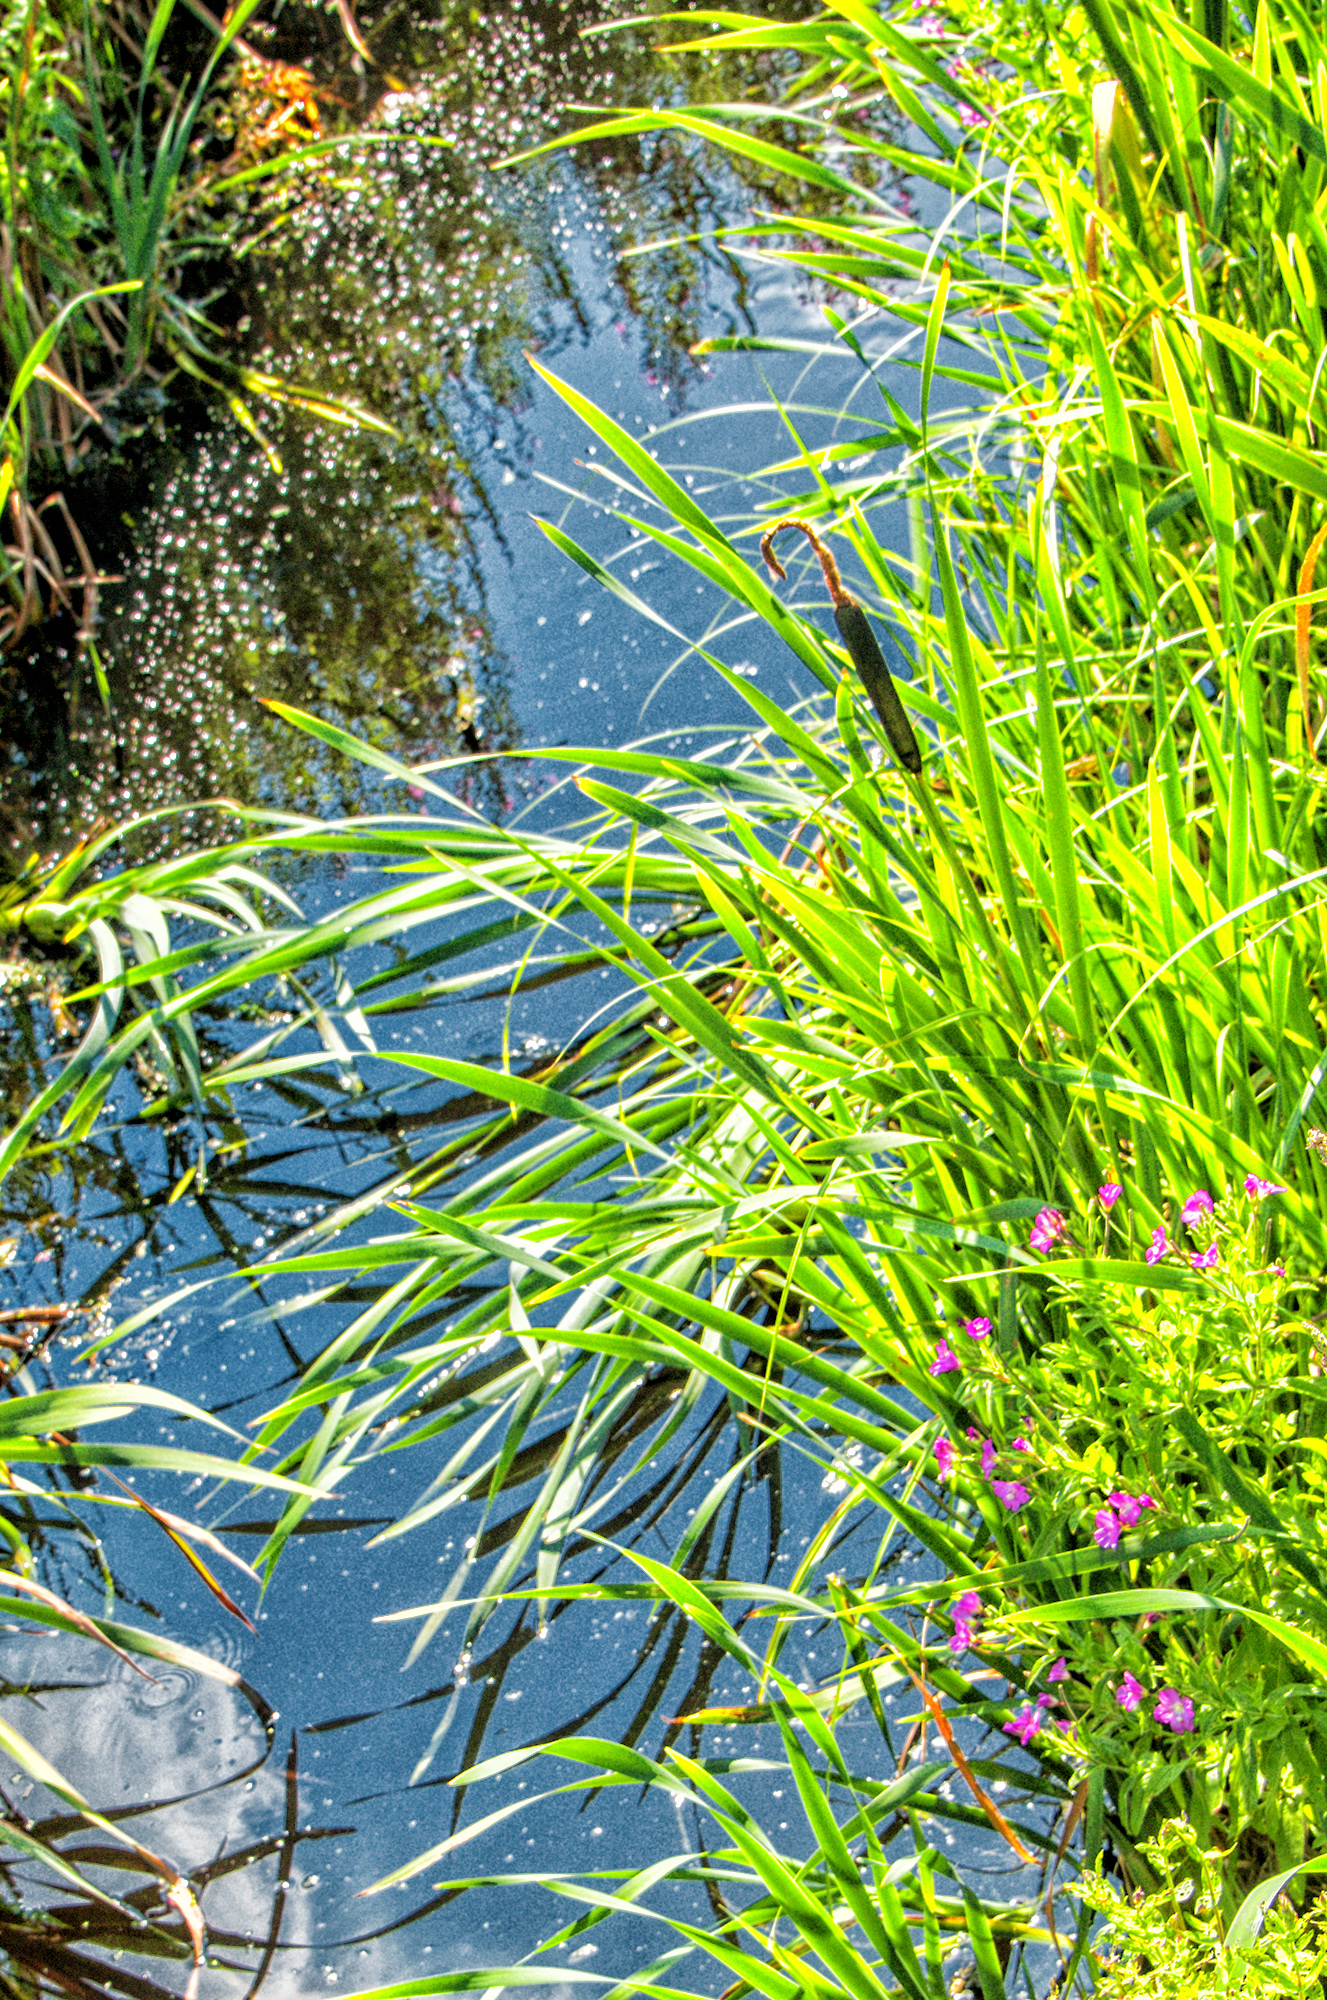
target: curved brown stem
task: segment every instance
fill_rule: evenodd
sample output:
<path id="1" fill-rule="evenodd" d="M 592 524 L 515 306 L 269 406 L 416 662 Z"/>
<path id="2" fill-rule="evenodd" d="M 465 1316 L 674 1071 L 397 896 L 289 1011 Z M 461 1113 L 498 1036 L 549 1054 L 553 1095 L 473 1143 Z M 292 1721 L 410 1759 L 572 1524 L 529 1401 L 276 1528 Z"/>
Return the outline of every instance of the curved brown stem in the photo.
<path id="1" fill-rule="evenodd" d="M 835 609 L 854 603 L 843 584 L 835 558 L 810 524 L 796 517 L 786 517 L 774 523 L 761 540 L 760 552 L 770 572 L 781 581 L 786 580 L 786 571 L 773 551 L 774 537 L 786 528 L 796 528 L 805 535 L 818 559 Z"/>

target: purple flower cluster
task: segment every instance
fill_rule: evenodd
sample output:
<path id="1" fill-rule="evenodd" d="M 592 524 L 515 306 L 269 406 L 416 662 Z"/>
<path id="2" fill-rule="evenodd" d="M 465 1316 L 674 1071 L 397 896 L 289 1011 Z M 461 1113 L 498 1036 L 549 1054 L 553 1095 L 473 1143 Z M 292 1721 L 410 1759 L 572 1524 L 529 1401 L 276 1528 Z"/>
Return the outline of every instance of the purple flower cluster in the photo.
<path id="1" fill-rule="evenodd" d="M 1164 1727 L 1171 1729 L 1176 1734 L 1195 1733 L 1194 1706 L 1191 1697 L 1180 1695 L 1177 1690 L 1168 1686 L 1163 1688 L 1153 1710 L 1154 1719 Z"/>
<path id="2" fill-rule="evenodd" d="M 1215 1212 L 1216 1202 L 1210 1190 L 1199 1188 L 1190 1194 L 1181 1207 L 1179 1219 L 1182 1226 L 1191 1232 Z M 1163 1224 L 1154 1229 L 1144 1255 L 1148 1265 L 1154 1265 L 1175 1251 Z M 1244 1180 L 1245 1194 L 1258 1201 L 1286 1191 L 1284 1187 L 1250 1172 Z M 1205 1249 L 1190 1251 L 1189 1256 L 1191 1267 L 1198 1273 L 1219 1267 L 1221 1254 L 1213 1241 Z M 1117 1183 L 1105 1183 L 1098 1190 L 1098 1197 L 1104 1209 L 1109 1210 L 1123 1191 Z M 1035 1226 L 1032 1237 L 1033 1247 L 1040 1249 L 1050 1246 L 1039 1239 Z M 1056 1213 L 1042 1210 L 1043 1215 Z"/>
<path id="3" fill-rule="evenodd" d="M 1018 1513 L 1031 1499 L 1031 1489 L 1023 1482 L 993 1477 L 1000 1455 L 993 1440 L 982 1436 L 974 1427 L 968 1427 L 966 1436 L 979 1445 L 982 1475 L 988 1482 L 995 1496 L 1010 1513 Z M 938 1479 L 942 1482 L 951 1479 L 956 1461 L 956 1447 L 950 1438 L 941 1435 L 934 1443 Z M 1029 1454 L 1033 1448 L 1024 1436 L 1014 1438 L 1011 1449 Z"/>
<path id="4" fill-rule="evenodd" d="M 1035 1217 L 1029 1236 L 1029 1246 L 1041 1253 L 1053 1248 L 1067 1236 L 1067 1228 L 1064 1217 L 1060 1211 L 1044 1206 Z"/>
<path id="5" fill-rule="evenodd" d="M 1152 1722 L 1178 1736 L 1197 1733 L 1194 1700 L 1168 1684 L 1152 1695 L 1133 1672 L 1125 1670 L 1114 1692 L 1120 1709 L 1131 1714 L 1150 1702 Z M 1145 1512 L 1159 1506 L 1150 1492 L 1111 1491 L 1093 1513 L 1093 1541 L 1104 1550 L 1117 1550 L 1124 1531 L 1135 1528 Z M 981 1475 L 1007 1512 L 1016 1514 L 1029 1504 L 1033 1493 L 1028 1483 L 997 1477 L 1001 1447 L 971 1426 L 966 1435 L 979 1447 Z M 1026 1748 L 1048 1726 L 1067 1732 L 1074 1724 L 1050 1716 L 1057 1697 L 1045 1691 L 1023 1705 L 1001 1728 Z M 1144 1254 L 1149 1265 L 1186 1250 L 1194 1272 L 1215 1271 L 1222 1260 L 1215 1240 L 1200 1248 L 1172 1242 L 1164 1224 L 1155 1228 Z M 979 1592 L 968 1589 L 952 1605 L 954 1628 L 948 1645 L 957 1654 L 977 1644 L 982 1607 Z M 1045 1205 L 1037 1213 L 1028 1235 L 1029 1248 L 1043 1255 L 1070 1241 L 1068 1222 L 1060 1210 Z M 1184 1201 L 1177 1216 L 1180 1228 L 1191 1233 L 1202 1229 L 1216 1215 L 1217 1200 L 1207 1188 L 1196 1188 Z M 939 1437 L 934 1446 L 939 1479 L 952 1478 L 960 1447 L 949 1437 Z M 930 1371 L 934 1376 L 961 1370 L 960 1358 L 946 1337 L 940 1339 Z M 1282 1186 L 1251 1172 L 1244 1179 L 1244 1194 L 1259 1202 L 1286 1191 Z M 1123 1184 L 1107 1180 L 1097 1188 L 1096 1199 L 1107 1216 L 1125 1194 Z M 974 1342 L 984 1340 L 993 1332 L 990 1318 L 981 1315 L 961 1322 L 963 1333 Z M 1069 1668 L 1062 1655 L 1046 1671 L 1047 1686 L 1068 1680 Z M 1021 1432 L 1006 1446 L 1011 1453 L 1032 1454 L 1033 1446 Z M 1146 1627 L 1156 1622 L 1155 1613 L 1142 1621 Z"/>
<path id="6" fill-rule="evenodd" d="M 977 1623 L 982 1613 L 982 1603 L 979 1593 L 970 1589 L 961 1594 L 954 1602 L 951 1608 L 954 1624 L 954 1630 L 949 1642 L 951 1651 L 961 1653 L 975 1646 L 978 1634 Z"/>
<path id="7" fill-rule="evenodd" d="M 1141 1517 L 1142 1512 L 1156 1507 L 1156 1501 L 1148 1494 L 1134 1496 L 1122 1491 L 1109 1493 L 1108 1504 L 1097 1509 L 1094 1518 L 1094 1540 L 1102 1549 L 1113 1550 L 1118 1546 L 1121 1530 L 1134 1527 Z"/>
<path id="8" fill-rule="evenodd" d="M 1039 1697 L 1035 1704 L 1028 1704 L 1011 1719 L 1003 1724 L 1003 1731 L 1015 1737 L 1025 1748 L 1044 1726 L 1044 1721 L 1050 1702 L 1046 1697 Z"/>
<path id="9" fill-rule="evenodd" d="M 934 1377 L 953 1372 L 961 1372 L 960 1358 L 946 1337 L 942 1336 L 936 1345 L 935 1356 L 927 1371 Z M 972 1340 L 982 1340 L 990 1334 L 992 1324 L 989 1318 L 978 1316 L 963 1322 L 963 1331 Z"/>
<path id="10" fill-rule="evenodd" d="M 1167 1686 L 1161 1690 L 1152 1712 L 1154 1721 L 1176 1734 L 1195 1733 L 1194 1704 L 1190 1697 L 1182 1695 L 1173 1687 Z M 1147 1691 L 1133 1673 L 1126 1670 L 1116 1690 L 1116 1698 L 1120 1707 L 1129 1713 L 1137 1710 L 1147 1698 Z"/>
<path id="11" fill-rule="evenodd" d="M 1068 1230 L 1064 1215 L 1058 1209 L 1043 1207 L 1035 1217 L 1028 1239 L 1032 1250 L 1045 1253 L 1067 1239 Z M 1215 1212 L 1216 1202 L 1210 1190 L 1198 1188 L 1188 1196 L 1180 1211 L 1180 1223 L 1189 1231 Z M 1257 1201 L 1286 1191 L 1284 1187 L 1250 1172 L 1244 1182 L 1245 1193 Z M 1172 1252 L 1173 1248 L 1164 1226 L 1157 1226 L 1145 1254 L 1147 1263 L 1154 1264 Z M 1107 1180 L 1097 1188 L 1097 1198 L 1103 1211 L 1109 1214 L 1124 1193 L 1123 1184 Z M 1214 1269 L 1220 1261 L 1214 1245 L 1205 1251 L 1192 1253 L 1191 1261 L 1196 1270 Z"/>

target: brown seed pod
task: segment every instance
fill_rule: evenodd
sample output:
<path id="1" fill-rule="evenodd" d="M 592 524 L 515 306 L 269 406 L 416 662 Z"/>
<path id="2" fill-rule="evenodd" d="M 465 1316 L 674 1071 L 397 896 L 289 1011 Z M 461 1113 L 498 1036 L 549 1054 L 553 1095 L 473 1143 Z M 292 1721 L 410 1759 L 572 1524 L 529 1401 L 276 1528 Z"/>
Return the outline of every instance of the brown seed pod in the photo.
<path id="1" fill-rule="evenodd" d="M 864 609 L 845 589 L 833 555 L 808 523 L 793 516 L 776 521 L 760 542 L 761 554 L 772 575 L 786 581 L 786 572 L 773 550 L 774 537 L 785 528 L 796 528 L 806 536 L 819 561 L 829 591 L 837 627 L 859 677 L 881 721 L 898 762 L 911 773 L 919 774 L 923 764 L 918 741 Z"/>

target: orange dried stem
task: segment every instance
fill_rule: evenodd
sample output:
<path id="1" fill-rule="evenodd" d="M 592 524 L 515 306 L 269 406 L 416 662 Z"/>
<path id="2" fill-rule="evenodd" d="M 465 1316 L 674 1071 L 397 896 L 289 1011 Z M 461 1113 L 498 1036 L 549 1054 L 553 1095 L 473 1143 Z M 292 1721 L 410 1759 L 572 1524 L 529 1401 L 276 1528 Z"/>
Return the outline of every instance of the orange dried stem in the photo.
<path id="1" fill-rule="evenodd" d="M 992 1825 L 1016 1854 L 1030 1864 L 1034 1858 L 989 1795 L 985 1792 L 957 1742 L 953 1729 L 937 1698 L 912 1669 L 904 1662 L 927 1712 L 935 1723 L 957 1768 Z"/>
<path id="2" fill-rule="evenodd" d="M 1310 711 L 1310 637 L 1312 606 L 1307 600 L 1312 589 L 1317 562 L 1327 536 L 1327 523 L 1318 530 L 1310 544 L 1298 576 L 1296 612 L 1296 662 L 1304 730 L 1311 751 L 1315 738 Z"/>
<path id="3" fill-rule="evenodd" d="M 761 541 L 760 548 L 761 554 L 770 572 L 781 581 L 786 580 L 786 571 L 774 552 L 774 539 L 784 528 L 795 528 L 805 535 L 818 559 L 835 609 L 854 602 L 844 587 L 834 556 L 810 524 L 796 517 L 785 517 L 772 525 Z"/>

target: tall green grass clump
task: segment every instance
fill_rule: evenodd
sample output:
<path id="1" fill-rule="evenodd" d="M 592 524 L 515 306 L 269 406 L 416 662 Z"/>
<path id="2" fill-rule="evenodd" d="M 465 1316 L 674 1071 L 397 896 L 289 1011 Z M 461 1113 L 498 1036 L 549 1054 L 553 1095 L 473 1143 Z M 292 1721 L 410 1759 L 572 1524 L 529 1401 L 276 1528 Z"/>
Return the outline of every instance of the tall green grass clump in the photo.
<path id="1" fill-rule="evenodd" d="M 960 1936 L 995 2000 L 1015 1952 L 1040 1939 L 1070 1984 L 1084 1977 L 1091 1914 L 1054 1916 L 1059 1857 L 1112 1855 L 1128 1886 L 1170 1893 L 1148 1845 L 1178 1813 L 1217 1863 L 1193 1862 L 1223 1952 L 1251 1885 L 1312 1855 L 1322 1836 L 1321 1370 L 1313 1331 L 1327 1173 L 1308 1143 L 1327 1060 L 1316 561 L 1327 530 L 1327 462 L 1315 448 L 1327 263 L 1318 206 L 1327 158 L 1324 37 L 1297 5 L 1189 17 L 1164 4 L 886 14 L 843 0 L 806 23 L 709 17 L 715 43 L 795 50 L 805 65 L 786 95 L 833 144 L 775 149 L 729 106 L 700 107 L 685 129 L 838 190 L 840 219 L 771 217 L 758 247 L 834 288 L 828 337 L 872 370 L 871 325 L 844 298 L 916 326 L 917 400 L 887 394 L 866 435 L 790 454 L 775 510 L 808 530 L 795 610 L 755 551 L 777 516 L 717 523 L 657 457 L 545 368 L 538 370 L 606 448 L 617 518 L 786 644 L 814 693 L 781 706 L 706 646 L 694 655 L 748 703 L 750 729 L 709 754 L 567 751 L 584 810 L 560 833 L 486 827 L 449 799 L 437 771 L 394 771 L 432 794 L 429 820 L 287 830 L 287 844 L 390 858 L 400 880 L 325 921 L 208 943 L 206 982 L 146 1000 L 132 1033 L 171 1031 L 196 1003 L 339 953 L 365 1024 L 491 980 L 495 943 L 513 990 L 614 972 L 625 997 L 552 1058 L 492 1070 L 421 1051 L 392 1056 L 463 1093 L 454 1136 L 411 1177 L 404 1230 L 266 1261 L 263 1275 L 357 1287 L 355 1316 L 259 1431 L 282 1473 L 325 1492 L 381 1448 L 426 1454 L 430 1483 L 385 1534 L 431 1534 L 456 1500 L 482 1500 L 485 1526 L 439 1599 L 414 1612 L 419 1653 L 465 1601 L 463 1660 L 505 1593 L 555 1600 L 568 1554 L 597 1531 L 628 1431 L 634 1467 L 659 1452 L 705 1395 L 726 1395 L 754 1458 L 775 1442 L 819 1454 L 884 1525 L 873 1567 L 780 1591 L 697 1575 L 686 1536 L 668 1565 L 638 1556 L 645 1592 L 685 1613 L 753 1676 L 800 1792 L 812 1853 L 790 1858 L 756 1824 L 714 1761 L 574 1739 L 555 1747 L 604 1781 L 686 1789 L 721 1828 L 717 1861 L 732 1899 L 722 1924 L 677 1944 L 716 1957 L 742 1992 L 942 1995 Z M 891 1787 L 847 1770 L 832 1727 L 846 1701 L 867 1701 L 891 1745 L 880 1685 L 910 1686 L 944 1753 Z M 981 1895 L 923 1829 L 920 1812 L 989 1827 L 1025 1867 L 1008 1900 Z M 790 1619 L 838 1621 L 845 1677 L 801 1690 L 777 1666 Z M 880 165 L 929 181 L 945 212 L 932 232 L 881 190 Z M 855 114 L 884 90 L 912 122 L 912 149 L 872 138 Z M 653 1886 L 643 1875 L 620 1887 L 557 1883 L 598 1921 Z M 900 1595 L 883 1568 L 903 1537 L 935 1559 L 936 1577 Z M 648 614 L 604 558 L 548 524 L 570 561 Z M 722 1609 L 739 1590 L 773 1622 L 761 1648 Z M 652 130 L 679 116 L 627 107 L 588 133 Z M 991 1785 L 1016 1770 L 1041 1813 L 1005 1814 Z M 406 955 L 353 980 L 357 950 L 412 935 Z M 871 635 L 890 633 L 911 671 L 892 689 Z M 913 538 L 900 553 L 884 515 L 907 493 Z M 294 1498 L 259 1566 L 269 1566 L 306 1504 Z M 660 1990 L 667 1957 L 619 1989 Z M 263 835 L 206 865 L 253 864 Z M 552 1451 L 521 1447 L 555 1413 Z M 449 1839 L 400 1875 L 442 1863 Z M 151 960 L 116 979 L 142 990 Z"/>
<path id="2" fill-rule="evenodd" d="M 19 0 L 0 23 L 0 391 L 0 521 L 8 521 L 0 551 L 0 654 L 44 616 L 79 608 L 79 645 L 88 650 L 103 701 L 108 698 L 95 643 L 101 577 L 91 551 L 101 524 L 77 519 L 52 481 L 68 480 L 94 443 L 117 439 L 166 407 L 165 385 L 180 376 L 228 407 L 235 420 L 262 441 L 254 402 L 283 402 L 336 423 L 390 431 L 370 410 L 248 366 L 221 325 L 217 272 L 234 276 L 241 258 L 247 202 L 272 182 L 386 135 L 346 133 L 264 151 L 239 129 L 229 149 L 219 139 L 238 53 L 261 73 L 280 72 L 243 38 L 255 22 L 258 0 L 238 0 L 222 20 L 163 0 L 151 10 L 120 0 Z"/>

